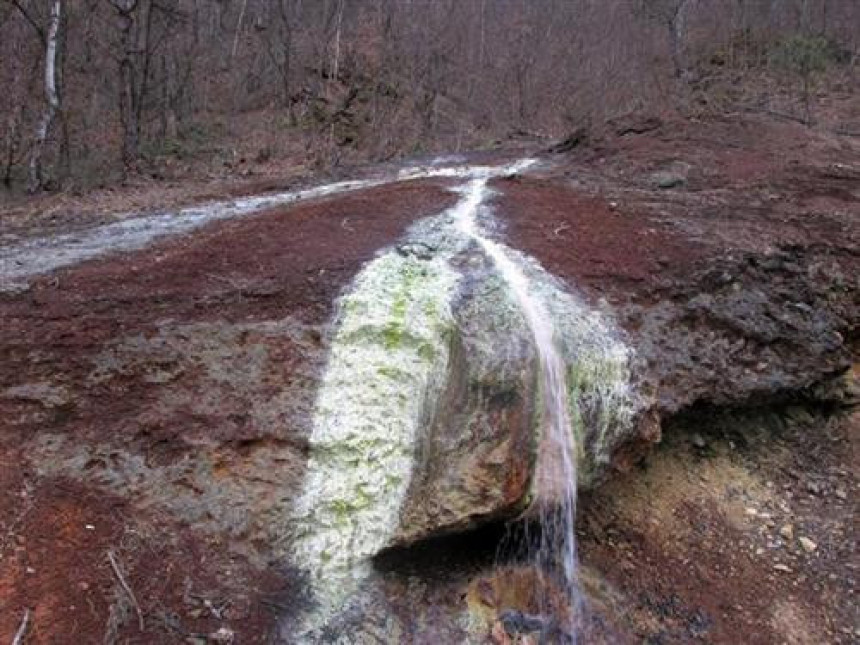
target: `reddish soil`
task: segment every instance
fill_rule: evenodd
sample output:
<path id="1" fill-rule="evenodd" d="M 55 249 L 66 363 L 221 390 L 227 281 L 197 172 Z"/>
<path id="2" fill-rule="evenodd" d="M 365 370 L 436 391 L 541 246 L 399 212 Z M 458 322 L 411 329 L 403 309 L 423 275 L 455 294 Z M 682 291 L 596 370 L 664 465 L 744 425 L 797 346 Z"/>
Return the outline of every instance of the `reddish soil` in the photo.
<path id="1" fill-rule="evenodd" d="M 553 273 L 609 299 L 635 299 L 689 277 L 691 272 L 708 267 L 715 258 L 745 253 L 768 254 L 789 246 L 820 250 L 837 257 L 846 270 L 860 273 L 858 217 L 860 213 L 860 146 L 852 139 L 809 130 L 799 125 L 752 118 L 735 117 L 705 122 L 673 121 L 644 134 L 609 137 L 568 155 L 554 155 L 543 179 L 519 178 L 497 182 L 503 193 L 498 200 L 499 215 L 514 246 L 535 255 Z M 656 175 L 669 175 L 682 183 L 669 189 L 658 188 Z"/>
<path id="2" fill-rule="evenodd" d="M 626 209 L 620 210 L 604 198 L 592 196 L 561 187 L 556 179 L 513 178 L 497 184 L 503 187 L 504 194 L 500 201 L 500 217 L 508 226 L 508 231 L 516 247 L 536 255 L 551 273 L 569 278 L 573 284 L 590 289 L 607 296 L 622 294 L 628 296 L 638 288 L 654 286 L 689 269 L 706 251 L 702 243 L 684 238 L 676 231 L 646 214 Z"/>
<path id="3" fill-rule="evenodd" d="M 820 386 L 857 360 L 859 152 L 856 143 L 788 124 L 736 118 L 708 123 L 676 123 L 645 133 L 607 138 L 562 157 L 533 177 L 496 182 L 498 214 L 507 239 L 593 300 L 608 299 L 643 364 L 636 378 L 652 387 L 670 439 L 644 468 L 617 478 L 584 502 L 582 544 L 596 605 L 621 629 L 649 643 L 819 643 L 857 640 L 855 594 L 857 423 L 830 426 L 815 416 L 756 443 L 748 439 L 771 421 L 733 419 L 713 425 L 704 406 L 784 403 L 786 393 L 834 403 Z M 278 613 L 300 601 L 288 573 L 274 573 L 272 563 L 283 560 L 284 516 L 305 469 L 305 423 L 326 349 L 326 327 L 339 291 L 380 248 L 395 241 L 410 223 L 453 203 L 442 182 L 425 181 L 379 188 L 220 223 L 138 252 L 95 260 L 39 278 L 26 292 L 0 297 L 0 640 L 10 640 L 26 607 L 32 610 L 31 642 L 175 642 L 231 628 L 238 642 L 259 642 L 268 637 Z M 461 573 L 434 552 L 445 584 L 403 581 L 402 612 L 414 616 L 413 600 L 426 593 L 425 619 L 445 633 L 445 608 L 460 601 L 446 585 Z M 113 552 L 142 610 L 145 631 L 106 556 Z M 672 188 L 658 189 L 652 176 L 659 171 L 680 179 Z M 816 542 L 809 552 L 797 540 L 803 535 Z M 33 230 L 53 226 L 36 216 Z M 793 525 L 791 539 L 779 534 L 785 524 Z M 26 222 L 12 232 L 29 234 Z"/>
<path id="4" fill-rule="evenodd" d="M 117 643 L 174 643 L 197 634 L 204 637 L 227 625 L 243 643 L 264 643 L 276 616 L 264 603 L 268 598 L 278 598 L 282 583 L 276 574 L 251 565 L 246 558 L 225 552 L 217 537 L 203 535 L 171 519 L 141 512 L 129 501 L 69 480 L 40 478 L 21 468 L 22 455 L 4 453 L 0 459 L 3 467 L 0 550 L 0 639 L 9 643 L 20 625 L 26 609 L 30 609 L 26 643 L 77 643 L 100 642 L 106 633 Z M 108 557 L 112 555 L 144 614 L 144 631 L 140 630 L 136 612 Z"/>
<path id="5" fill-rule="evenodd" d="M 38 335 L 50 345 L 59 336 L 70 336 L 63 319 L 84 316 L 91 318 L 86 328 L 90 343 L 102 340 L 124 325 L 122 304 L 133 319 L 127 323 L 142 327 L 167 316 L 193 321 L 216 315 L 227 320 L 261 320 L 288 312 L 310 322 L 324 323 L 332 309 L 337 294 L 362 264 L 374 256 L 379 249 L 397 239 L 411 222 L 442 209 L 454 198 L 429 182 L 413 182 L 361 192 L 210 226 L 192 235 L 165 242 L 137 254 L 91 261 L 37 280 L 25 298 L 11 299 L 3 306 L 8 319 L 28 322 L 18 330 L 12 324 L 3 331 L 20 339 L 19 333 Z M 98 323 L 106 315 L 116 326 L 106 328 Z"/>
<path id="6" fill-rule="evenodd" d="M 413 220 L 441 210 L 455 198 L 437 183 L 414 182 L 273 211 L 238 221 L 220 223 L 136 253 L 92 261 L 37 280 L 25 295 L 0 299 L 0 419 L 0 641 L 9 643 L 26 607 L 32 611 L 29 643 L 101 642 L 109 633 L 121 642 L 149 643 L 172 642 L 229 628 L 236 632 L 237 642 L 264 642 L 274 623 L 275 608 L 296 601 L 288 596 L 269 605 L 261 602 L 288 583 L 266 567 L 274 545 L 253 531 L 257 516 L 271 512 L 301 479 L 303 429 L 287 412 L 270 419 L 263 409 L 293 392 L 296 398 L 312 398 L 312 379 L 322 348 L 321 338 L 340 290 L 378 249 L 398 238 Z M 113 550 L 145 617 L 144 633 L 106 557 Z"/>

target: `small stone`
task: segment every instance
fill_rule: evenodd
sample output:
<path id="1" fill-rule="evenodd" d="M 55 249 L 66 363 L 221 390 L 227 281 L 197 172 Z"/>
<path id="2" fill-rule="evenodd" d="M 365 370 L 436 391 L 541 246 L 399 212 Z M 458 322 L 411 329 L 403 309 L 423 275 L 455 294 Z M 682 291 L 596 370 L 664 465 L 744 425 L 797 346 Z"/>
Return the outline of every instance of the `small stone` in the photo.
<path id="1" fill-rule="evenodd" d="M 670 189 L 682 186 L 686 183 L 685 177 L 667 172 L 659 172 L 652 175 L 651 180 L 658 188 L 665 189 Z"/>
<path id="2" fill-rule="evenodd" d="M 755 517 L 758 515 L 758 510 L 752 507 L 749 507 L 745 509 L 746 516 Z"/>
<path id="3" fill-rule="evenodd" d="M 208 636 L 209 640 L 214 642 L 221 643 L 233 643 L 235 638 L 234 632 L 230 629 L 225 627 L 220 627 L 217 631 L 213 633 Z"/>
<path id="4" fill-rule="evenodd" d="M 786 540 L 792 540 L 794 534 L 792 525 L 788 524 L 782 526 L 779 532 L 780 536 Z"/>
<path id="5" fill-rule="evenodd" d="M 843 489 L 836 489 L 835 492 L 836 497 L 843 501 L 847 499 L 847 492 Z"/>
<path id="6" fill-rule="evenodd" d="M 782 572 L 786 573 L 790 573 L 791 569 L 786 565 L 779 563 L 773 565 L 773 569 Z"/>
<path id="7" fill-rule="evenodd" d="M 797 539 L 803 549 L 808 553 L 814 552 L 817 548 L 817 544 L 807 537 L 802 536 Z"/>
<path id="8" fill-rule="evenodd" d="M 821 486 L 816 482 L 812 481 L 807 483 L 806 489 L 809 493 L 813 495 L 819 495 L 821 491 Z"/>
<path id="9" fill-rule="evenodd" d="M 29 574 L 35 574 L 36 572 L 36 570 L 34 568 L 30 567 L 26 567 L 26 573 Z"/>
<path id="10" fill-rule="evenodd" d="M 704 438 L 700 434 L 696 433 L 691 436 L 691 442 L 694 447 L 698 449 L 703 449 L 707 447 L 707 444 Z"/>

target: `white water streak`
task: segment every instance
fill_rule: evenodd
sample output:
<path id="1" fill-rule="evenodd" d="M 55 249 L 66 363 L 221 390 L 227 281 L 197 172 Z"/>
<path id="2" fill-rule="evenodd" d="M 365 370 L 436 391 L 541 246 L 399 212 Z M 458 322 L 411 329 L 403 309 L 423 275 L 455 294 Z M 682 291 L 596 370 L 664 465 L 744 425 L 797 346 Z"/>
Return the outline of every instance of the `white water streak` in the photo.
<path id="1" fill-rule="evenodd" d="M 388 184 L 423 178 L 452 178 L 499 172 L 499 167 L 483 166 L 451 166 L 447 167 L 417 166 L 404 169 L 397 174 L 358 180 L 343 181 L 305 189 L 210 203 L 146 215 L 127 215 L 118 221 L 81 230 L 76 232 L 31 239 L 0 247 L 0 292 L 18 289 L 26 285 L 29 278 L 114 252 L 139 250 L 159 239 L 187 233 L 212 222 L 255 214 L 267 209 L 342 193 L 371 188 Z"/>
<path id="2" fill-rule="evenodd" d="M 533 336 L 539 359 L 542 427 L 533 488 L 537 497 L 534 502 L 539 510 L 544 530 L 541 544 L 537 548 L 537 563 L 541 568 L 551 566 L 556 558 L 562 559 L 564 590 L 569 600 L 569 634 L 575 639 L 575 617 L 582 603 L 578 586 L 578 567 L 574 532 L 577 489 L 576 446 L 569 412 L 570 408 L 564 359 L 558 348 L 553 320 L 541 300 L 533 295 L 533 288 L 522 269 L 511 259 L 508 248 L 484 236 L 476 220 L 481 206 L 488 193 L 487 178 L 472 179 L 466 189 L 466 198 L 457 223 L 463 232 L 474 239 L 491 259 L 513 293 L 527 321 Z M 549 615 L 551 609 L 541 597 L 541 613 Z"/>
<path id="3" fill-rule="evenodd" d="M 526 166 L 521 164 L 499 167 L 411 169 L 402 174 L 407 179 L 426 176 L 463 177 L 472 179 L 457 204 L 436 220 L 446 241 L 432 256 L 423 260 L 391 249 L 362 270 L 349 293 L 342 299 L 337 331 L 318 397 L 310 441 L 311 453 L 305 487 L 295 509 L 295 539 L 292 549 L 295 563 L 308 571 L 318 605 L 315 615 L 307 616 L 304 640 L 314 642 L 310 633 L 321 625 L 370 574 L 369 559 L 388 545 L 397 530 L 400 510 L 410 484 L 415 446 L 434 409 L 447 373 L 449 342 L 455 324 L 450 309 L 459 275 L 448 261 L 478 236 L 459 229 L 461 223 L 474 218 L 485 193 L 468 189 L 476 183 L 485 186 L 488 178 L 515 173 Z"/>

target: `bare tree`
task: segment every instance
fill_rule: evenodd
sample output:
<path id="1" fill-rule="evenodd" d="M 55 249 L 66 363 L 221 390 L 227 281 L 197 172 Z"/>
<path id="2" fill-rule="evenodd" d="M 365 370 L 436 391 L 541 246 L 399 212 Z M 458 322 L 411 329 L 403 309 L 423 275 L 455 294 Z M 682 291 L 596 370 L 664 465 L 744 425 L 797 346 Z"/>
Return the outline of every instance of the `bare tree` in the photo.
<path id="1" fill-rule="evenodd" d="M 125 171 L 143 169 L 190 150 L 215 156 L 242 148 L 253 158 L 263 149 L 307 155 L 303 161 L 328 163 L 353 154 L 359 160 L 486 144 L 518 132 L 547 137 L 601 125 L 611 118 L 636 111 L 722 109 L 730 101 L 753 100 L 758 106 L 782 100 L 773 90 L 776 71 L 789 83 L 804 81 L 807 67 L 772 64 L 775 49 L 795 36 L 824 38 L 829 60 L 844 60 L 848 80 L 860 50 L 860 4 L 855 0 L 616 0 L 473 0 L 79 0 L 0 0 L 0 182 L 41 187 L 49 176 L 59 177 L 70 166 L 76 186 L 84 173 L 98 183 L 116 178 L 115 151 L 120 151 Z M 741 77 L 740 91 L 704 96 L 722 65 Z M 822 84 L 830 78 L 829 69 L 814 74 Z M 676 83 L 694 76 L 704 83 Z M 814 94 L 810 78 L 804 95 Z"/>
<path id="2" fill-rule="evenodd" d="M 123 134 L 122 139 L 122 157 L 124 168 L 129 169 L 134 165 L 138 157 L 139 139 L 138 100 L 135 65 L 137 53 L 137 49 L 134 37 L 135 15 L 140 0 L 110 0 L 117 13 L 119 24 L 120 45 L 119 68 L 119 95 L 118 100 L 121 126 Z"/>
<path id="3" fill-rule="evenodd" d="M 61 0 L 51 0 L 47 29 L 43 28 L 32 9 L 19 0 L 11 0 L 11 3 L 35 32 L 44 52 L 43 84 L 44 92 L 44 108 L 36 126 L 33 144 L 30 150 L 27 189 L 31 194 L 40 191 L 44 185 L 43 160 L 45 145 L 52 127 L 61 108 L 61 102 L 58 79 L 59 73 L 59 44 L 63 5 Z M 18 145 L 16 134 L 20 115 L 9 115 L 10 136 L 7 151 L 6 167 L 3 181 L 7 186 L 11 180 L 11 168 Z"/>
<path id="4" fill-rule="evenodd" d="M 666 31 L 674 73 L 677 78 L 682 78 L 687 70 L 684 59 L 683 50 L 684 46 L 686 10 L 691 0 L 641 0 L 641 9 L 646 16 L 660 24 Z"/>

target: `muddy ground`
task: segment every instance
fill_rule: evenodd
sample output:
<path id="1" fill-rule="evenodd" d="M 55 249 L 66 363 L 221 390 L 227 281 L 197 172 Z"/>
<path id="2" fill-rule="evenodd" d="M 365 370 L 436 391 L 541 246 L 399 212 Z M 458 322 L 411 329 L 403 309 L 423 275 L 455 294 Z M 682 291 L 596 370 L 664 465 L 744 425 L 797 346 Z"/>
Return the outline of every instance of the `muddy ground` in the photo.
<path id="1" fill-rule="evenodd" d="M 665 442 L 642 463 L 642 445 L 618 457 L 613 478 L 581 500 L 580 539 L 586 578 L 594 599 L 594 642 L 851 643 L 860 638 L 856 599 L 857 417 L 848 415 L 857 384 L 844 371 L 857 363 L 860 257 L 860 142 L 787 123 L 737 118 L 705 123 L 648 124 L 561 154 L 547 155 L 544 169 L 527 177 L 495 182 L 500 234 L 618 319 L 639 355 L 638 379 L 654 396 Z M 0 294 L 0 639 L 9 642 L 29 607 L 28 643 L 111 642 L 267 642 L 276 631 L 278 618 L 302 600 L 299 582 L 281 567 L 287 508 L 300 489 L 308 421 L 336 295 L 378 249 L 397 240 L 410 222 L 441 210 L 455 199 L 440 181 L 421 181 L 364 191 L 220 223 L 135 253 L 99 259 L 40 277 L 23 293 Z M 390 585 L 405 598 L 460 604 L 459 581 L 408 585 L 393 574 Z M 478 574 L 496 548 L 488 536 L 465 539 L 475 554 L 446 568 Z M 29 214 L 3 218 L 8 235 L 27 237 Z M 426 629 L 402 635 L 403 642 L 432 642 Z M 420 615 L 427 626 L 436 620 L 432 607 Z M 46 220 L 36 217 L 31 225 L 43 233 Z M 50 229 L 78 225 L 63 218 Z"/>

